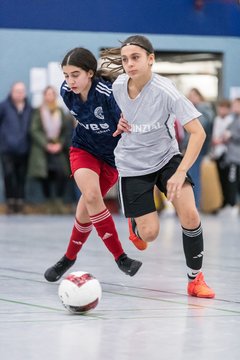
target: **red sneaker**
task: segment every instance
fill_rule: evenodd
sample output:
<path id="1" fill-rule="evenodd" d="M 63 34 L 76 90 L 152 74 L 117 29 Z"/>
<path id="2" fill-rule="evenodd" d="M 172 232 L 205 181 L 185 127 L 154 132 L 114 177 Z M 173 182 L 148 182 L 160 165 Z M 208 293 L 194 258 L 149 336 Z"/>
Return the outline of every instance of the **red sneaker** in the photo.
<path id="1" fill-rule="evenodd" d="M 214 298 L 215 296 L 215 294 L 213 290 L 205 283 L 203 274 L 204 273 L 200 272 L 193 281 L 190 282 L 189 281 L 187 290 L 189 295 L 192 296 L 203 298 Z"/>
<path id="2" fill-rule="evenodd" d="M 128 218 L 129 234 L 129 240 L 132 241 L 136 248 L 140 250 L 145 250 L 147 248 L 148 244 L 148 243 L 143 240 L 136 235 L 133 230 L 133 225 L 132 221 L 135 221 L 130 218 Z"/>

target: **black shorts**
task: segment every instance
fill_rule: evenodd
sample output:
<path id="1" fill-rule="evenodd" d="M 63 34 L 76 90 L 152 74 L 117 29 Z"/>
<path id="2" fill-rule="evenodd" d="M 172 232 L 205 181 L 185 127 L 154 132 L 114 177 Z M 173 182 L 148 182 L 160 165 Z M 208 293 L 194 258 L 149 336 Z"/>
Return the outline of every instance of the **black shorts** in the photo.
<path id="1" fill-rule="evenodd" d="M 120 177 L 119 182 L 119 196 L 124 215 L 128 218 L 133 217 L 137 217 L 156 211 L 154 199 L 154 186 L 156 185 L 160 191 L 167 195 L 167 190 L 166 188 L 168 179 L 175 173 L 182 159 L 182 155 L 174 155 L 171 159 L 165 166 L 156 172 L 149 174 L 140 176 L 128 177 Z M 192 180 L 189 174 L 187 174 L 186 179 L 192 186 L 194 185 Z"/>

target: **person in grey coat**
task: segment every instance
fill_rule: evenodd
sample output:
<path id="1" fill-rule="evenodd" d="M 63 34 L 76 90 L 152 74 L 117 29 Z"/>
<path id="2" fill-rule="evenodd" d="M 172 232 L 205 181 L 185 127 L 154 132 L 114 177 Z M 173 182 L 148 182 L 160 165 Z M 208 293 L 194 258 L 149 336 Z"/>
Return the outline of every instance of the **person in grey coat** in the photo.
<path id="1" fill-rule="evenodd" d="M 227 129 L 224 135 L 224 139 L 227 146 L 227 150 L 225 156 L 225 163 L 229 166 L 228 183 L 228 191 L 227 204 L 232 207 L 236 207 L 237 212 L 239 212 L 237 206 L 238 200 L 238 196 L 240 193 L 240 98 L 236 98 L 232 103 L 232 115 L 231 115 L 233 119 L 231 123 Z"/>

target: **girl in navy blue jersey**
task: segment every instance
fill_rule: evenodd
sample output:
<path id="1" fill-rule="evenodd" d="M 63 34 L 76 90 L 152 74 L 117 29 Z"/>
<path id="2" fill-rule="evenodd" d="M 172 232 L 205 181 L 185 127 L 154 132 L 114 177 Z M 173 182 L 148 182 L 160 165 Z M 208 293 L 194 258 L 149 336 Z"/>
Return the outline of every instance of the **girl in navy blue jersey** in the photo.
<path id="1" fill-rule="evenodd" d="M 117 127 L 120 116 L 120 111 L 113 97 L 111 82 L 103 79 L 97 71 L 97 61 L 89 50 L 82 48 L 75 48 L 67 53 L 61 64 L 66 81 L 62 84 L 61 95 L 66 105 L 78 123 L 73 135 L 70 151 L 70 163 L 73 176 L 82 194 L 77 206 L 75 221 L 67 250 L 64 256 L 54 265 L 45 271 L 45 279 L 51 282 L 57 281 L 74 263 L 78 254 L 94 227 L 106 246 L 113 255 L 119 268 L 128 275 L 134 276 L 142 264 L 140 261 L 129 259 L 124 252 L 118 237 L 113 219 L 103 200 L 104 196 L 116 182 L 118 178 L 118 173 L 116 169 L 113 152 L 119 139 L 112 136 Z"/>

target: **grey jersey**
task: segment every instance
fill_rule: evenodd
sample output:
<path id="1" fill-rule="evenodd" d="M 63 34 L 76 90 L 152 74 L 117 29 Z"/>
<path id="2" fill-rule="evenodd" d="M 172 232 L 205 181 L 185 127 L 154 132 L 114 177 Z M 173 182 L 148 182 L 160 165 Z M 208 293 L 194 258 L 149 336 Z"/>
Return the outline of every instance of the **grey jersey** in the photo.
<path id="1" fill-rule="evenodd" d="M 128 81 L 129 77 L 125 74 L 120 75 L 113 84 L 113 93 L 117 103 L 121 110 L 124 117 L 131 126 L 131 133 L 123 133 L 114 152 L 115 156 L 116 165 L 120 175 L 126 177 L 144 175 L 155 172 L 163 167 L 175 155 L 180 153 L 177 141 L 175 135 L 174 122 L 176 117 L 184 125 L 194 119 L 201 115 L 187 98 L 180 93 L 169 79 L 153 73 L 150 80 L 135 99 L 131 99 L 128 94 Z"/>

